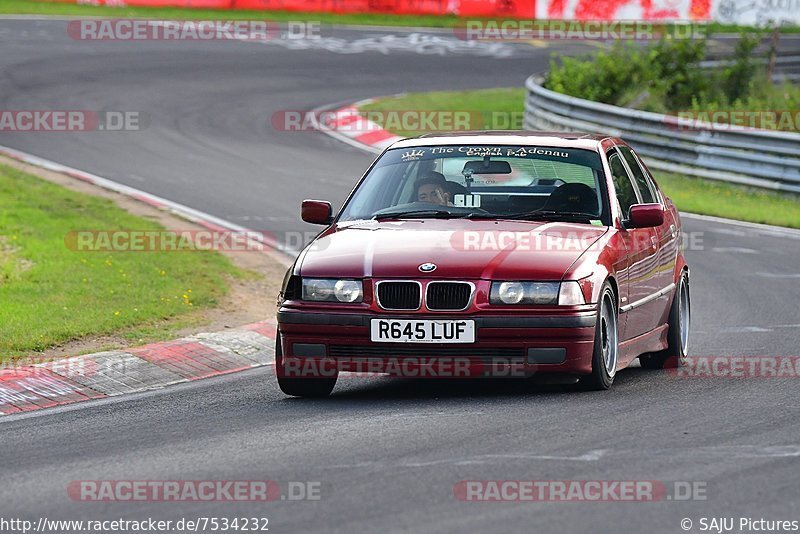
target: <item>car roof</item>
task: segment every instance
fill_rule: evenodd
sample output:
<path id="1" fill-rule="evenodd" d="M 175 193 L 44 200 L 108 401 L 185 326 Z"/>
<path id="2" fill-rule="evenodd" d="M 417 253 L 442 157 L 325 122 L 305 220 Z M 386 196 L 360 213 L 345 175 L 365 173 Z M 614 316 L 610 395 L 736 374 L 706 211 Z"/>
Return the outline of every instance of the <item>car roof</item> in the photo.
<path id="1" fill-rule="evenodd" d="M 599 135 L 576 132 L 555 132 L 499 130 L 495 131 L 479 131 L 447 132 L 431 134 L 425 134 L 415 138 L 406 139 L 395 142 L 389 148 L 402 148 L 458 144 L 516 145 L 529 146 L 541 146 L 588 149 L 597 150 L 601 149 L 601 142 L 610 137 Z"/>

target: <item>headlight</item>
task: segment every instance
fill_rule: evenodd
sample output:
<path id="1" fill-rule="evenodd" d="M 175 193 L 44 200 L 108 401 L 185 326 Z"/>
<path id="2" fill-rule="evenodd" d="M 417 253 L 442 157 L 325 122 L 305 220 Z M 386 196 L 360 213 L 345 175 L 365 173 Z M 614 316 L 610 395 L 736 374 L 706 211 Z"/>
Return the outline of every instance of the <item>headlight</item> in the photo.
<path id="1" fill-rule="evenodd" d="M 362 302 L 363 296 L 362 282 L 357 280 L 315 279 L 306 279 L 304 278 L 302 282 L 302 299 L 310 301 L 327 302 L 358 303 Z"/>
<path id="2" fill-rule="evenodd" d="M 563 306 L 572 305 L 581 305 L 586 304 L 583 293 L 579 284 L 577 281 L 566 281 L 561 283 L 561 285 L 558 297 L 558 304 Z"/>
<path id="3" fill-rule="evenodd" d="M 490 294 L 490 304 L 497 304 L 511 305 L 518 304 L 533 304 L 537 305 L 548 304 L 554 305 L 558 303 L 559 289 L 559 282 L 496 282 L 492 284 Z"/>
<path id="4" fill-rule="evenodd" d="M 334 286 L 334 295 L 338 301 L 342 302 L 353 303 L 361 300 L 362 294 L 362 287 L 360 282 L 353 280 L 338 280 Z"/>
<path id="5" fill-rule="evenodd" d="M 493 294 L 498 300 L 504 304 L 518 304 L 524 299 L 524 284 L 517 282 L 501 282 L 497 288 L 496 294 L 493 287 Z"/>

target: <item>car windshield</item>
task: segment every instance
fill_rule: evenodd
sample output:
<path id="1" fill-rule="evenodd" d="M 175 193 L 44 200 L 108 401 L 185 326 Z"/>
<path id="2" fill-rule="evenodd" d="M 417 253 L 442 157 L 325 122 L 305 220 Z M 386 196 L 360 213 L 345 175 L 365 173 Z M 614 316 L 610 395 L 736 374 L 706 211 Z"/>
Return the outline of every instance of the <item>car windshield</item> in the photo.
<path id="1" fill-rule="evenodd" d="M 481 145 L 438 145 L 389 150 L 376 162 L 343 209 L 338 221 L 374 219 L 433 218 L 486 218 L 532 220 L 556 220 L 597 224 L 605 221 L 605 191 L 600 156 L 591 150 L 537 146 Z"/>

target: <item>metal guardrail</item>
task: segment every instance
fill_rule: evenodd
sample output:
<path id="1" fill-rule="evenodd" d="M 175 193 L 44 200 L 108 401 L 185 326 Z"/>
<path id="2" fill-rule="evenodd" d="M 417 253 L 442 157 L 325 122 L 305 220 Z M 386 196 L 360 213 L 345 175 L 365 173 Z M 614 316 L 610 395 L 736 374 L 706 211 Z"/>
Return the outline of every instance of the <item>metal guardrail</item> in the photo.
<path id="1" fill-rule="evenodd" d="M 778 55 L 775 59 L 775 71 L 772 77 L 773 81 L 780 83 L 784 81 L 797 82 L 800 78 L 800 55 Z M 731 65 L 736 61 L 728 59 L 722 58 L 720 59 L 713 59 L 701 61 L 698 65 L 703 68 L 713 68 Z M 760 65 L 766 65 L 769 61 L 765 58 L 758 58 L 753 60 L 754 63 Z"/>
<path id="2" fill-rule="evenodd" d="M 525 103 L 524 126 L 527 130 L 576 131 L 621 137 L 631 144 L 647 161 L 648 166 L 661 170 L 770 189 L 800 193 L 800 133 L 760 130 L 737 126 L 681 120 L 676 116 L 653 113 L 610 105 L 564 95 L 544 88 L 542 84 L 544 75 L 533 75 L 526 82 L 527 95 Z"/>

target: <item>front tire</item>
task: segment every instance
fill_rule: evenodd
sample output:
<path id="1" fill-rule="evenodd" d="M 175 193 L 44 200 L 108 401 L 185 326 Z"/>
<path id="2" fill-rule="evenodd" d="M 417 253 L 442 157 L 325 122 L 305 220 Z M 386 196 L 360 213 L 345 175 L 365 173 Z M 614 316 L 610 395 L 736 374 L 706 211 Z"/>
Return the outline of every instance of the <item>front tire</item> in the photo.
<path id="1" fill-rule="evenodd" d="M 606 390 L 610 388 L 614 380 L 619 353 L 619 340 L 618 315 L 615 295 L 610 285 L 606 283 L 602 289 L 599 301 L 592 362 L 592 373 L 582 378 L 581 382 L 586 389 L 593 390 Z"/>
<path id="2" fill-rule="evenodd" d="M 688 275 L 684 270 L 679 280 L 670 310 L 668 322 L 667 349 L 662 351 L 643 355 L 639 357 L 641 367 L 648 369 L 676 368 L 685 365 L 688 354 L 688 344 L 690 329 L 691 311 Z"/>
<path id="3" fill-rule="evenodd" d="M 279 386 L 282 392 L 290 396 L 316 398 L 323 398 L 329 396 L 334 388 L 338 378 L 338 372 L 332 376 L 318 377 L 290 377 L 284 362 L 280 334 L 278 334 L 275 346 L 275 360 L 277 380 Z"/>

